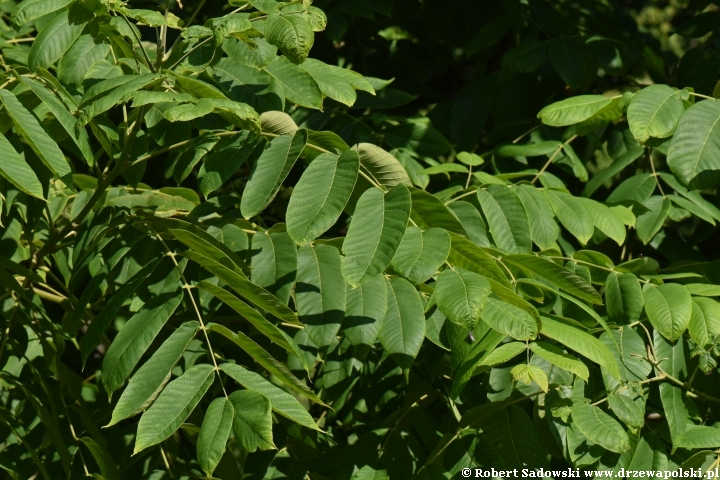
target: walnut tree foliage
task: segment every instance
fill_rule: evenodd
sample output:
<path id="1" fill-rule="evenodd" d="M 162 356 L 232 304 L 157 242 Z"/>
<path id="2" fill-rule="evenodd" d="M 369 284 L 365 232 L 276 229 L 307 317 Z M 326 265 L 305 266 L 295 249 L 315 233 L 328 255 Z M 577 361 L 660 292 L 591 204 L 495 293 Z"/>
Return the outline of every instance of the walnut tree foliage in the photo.
<path id="1" fill-rule="evenodd" d="M 218 479 L 457 479 L 463 468 L 621 470 L 715 469 L 720 462 L 720 263 L 720 104 L 719 8 L 711 1 L 589 1 L 249 0 L 224 1 L 7 0 L 0 2 L 0 462 L 3 479 Z"/>

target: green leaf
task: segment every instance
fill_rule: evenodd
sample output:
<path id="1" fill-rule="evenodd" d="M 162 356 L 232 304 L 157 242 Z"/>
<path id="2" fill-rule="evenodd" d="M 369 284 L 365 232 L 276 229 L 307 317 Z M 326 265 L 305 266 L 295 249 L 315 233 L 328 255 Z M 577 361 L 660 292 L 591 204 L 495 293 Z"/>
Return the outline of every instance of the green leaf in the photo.
<path id="1" fill-rule="evenodd" d="M 611 103 L 607 105 L 597 112 L 591 117 L 577 125 L 575 129 L 577 134 L 582 135 L 586 135 L 613 122 L 616 122 L 623 114 L 628 101 L 634 94 L 627 91 L 623 96 L 614 98 Z M 582 165 L 585 179 L 581 181 L 587 181 L 587 173 Z M 564 148 L 566 149 L 571 146 L 567 144 Z"/>
<path id="2" fill-rule="evenodd" d="M 422 190 L 417 189 L 413 187 L 409 187 L 412 200 L 411 218 L 417 226 L 425 230 L 435 227 L 444 229 L 448 231 L 463 236 L 468 236 L 462 225 L 443 202 L 435 196 Z"/>
<path id="3" fill-rule="evenodd" d="M 153 10 L 143 9 L 124 9 L 124 14 L 131 18 L 135 19 L 139 25 L 144 25 L 153 27 L 166 26 L 173 28 L 180 28 L 184 23 L 171 13 L 164 15 L 161 13 Z"/>
<path id="4" fill-rule="evenodd" d="M 573 423 L 588 439 L 612 452 L 622 453 L 630 448 L 629 439 L 627 434 L 619 423 L 599 408 L 583 403 L 577 403 L 572 408 L 572 417 Z"/>
<path id="5" fill-rule="evenodd" d="M 104 478 L 108 480 L 120 480 L 121 478 L 117 465 L 107 449 L 100 445 L 92 439 L 88 437 L 82 437 L 77 439 L 84 444 L 90 452 L 96 462 L 97 463 Z"/>
<path id="6" fill-rule="evenodd" d="M 707 298 L 694 298 L 692 301 L 692 307 L 691 318 L 688 326 L 690 335 L 692 339 L 697 345 L 702 347 L 714 342 L 715 338 L 720 334 L 720 304 L 714 300 Z"/>
<path id="7" fill-rule="evenodd" d="M 600 95 L 578 95 L 549 105 L 541 110 L 537 116 L 545 124 L 551 126 L 566 126 L 576 124 L 588 119 L 608 105 L 612 102 L 611 98 Z"/>
<path id="8" fill-rule="evenodd" d="M 286 321 L 290 323 L 298 324 L 299 322 L 295 313 L 273 295 L 263 288 L 253 284 L 240 275 L 217 262 L 209 258 L 192 251 L 183 252 L 183 256 L 198 263 L 219 278 L 227 283 L 235 291 L 255 306 L 268 312 L 282 320 Z"/>
<path id="9" fill-rule="evenodd" d="M 357 96 L 355 90 L 362 90 L 374 95 L 375 92 L 371 84 L 359 74 L 351 70 L 330 65 L 314 59 L 308 59 L 302 64 L 302 68 L 311 75 L 316 82 L 323 93 L 330 98 L 351 107 L 355 103 Z"/>
<path id="10" fill-rule="evenodd" d="M 157 296 L 143 306 L 141 310 L 130 318 L 117 335 L 108 349 L 103 361 L 102 370 L 102 382 L 109 395 L 119 388 L 126 380 L 153 340 L 176 309 L 183 297 L 182 289 L 176 292 L 168 293 Z"/>
<path id="11" fill-rule="evenodd" d="M 690 323 L 692 308 L 692 299 L 690 293 L 683 285 L 675 284 L 664 284 L 659 286 L 649 285 L 643 291 L 645 310 L 653 327 L 669 340 L 674 341 L 681 337 Z"/>
<path id="12" fill-rule="evenodd" d="M 692 295 L 700 296 L 715 297 L 720 296 L 720 285 L 700 284 L 691 283 L 686 285 L 686 287 Z"/>
<path id="13" fill-rule="evenodd" d="M 436 157 L 445 154 L 450 150 L 451 146 L 447 139 L 437 130 L 427 124 L 413 123 L 404 123 L 389 128 L 384 131 L 385 139 L 393 148 L 403 148 L 411 150 L 422 156 Z"/>
<path id="14" fill-rule="evenodd" d="M 616 393 L 612 393 L 608 395 L 608 405 L 618 418 L 627 425 L 632 428 L 642 428 L 644 425 L 644 418 L 645 414 L 644 405 L 644 401 L 634 401 L 626 391 L 620 394 Z"/>
<path id="15" fill-rule="evenodd" d="M 502 60 L 502 64 L 517 72 L 531 72 L 537 70 L 545 61 L 547 54 L 547 41 L 541 41 L 532 37 L 522 41 L 516 46 L 506 52 Z"/>
<path id="16" fill-rule="evenodd" d="M 241 210 L 244 217 L 249 219 L 262 211 L 273 200 L 280 186 L 285 179 L 301 153 L 307 142 L 307 130 L 299 130 L 293 135 L 286 135 L 280 136 L 273 140 L 260 156 L 254 165 L 241 199 Z"/>
<path id="17" fill-rule="evenodd" d="M 57 145 L 41 126 L 34 115 L 24 107 L 13 93 L 6 89 L 0 89 L 0 100 L 5 108 L 5 112 L 9 115 L 20 134 L 50 170 L 67 184 L 71 185 L 70 177 L 71 169 L 66 159 Z"/>
<path id="18" fill-rule="evenodd" d="M 453 359 L 453 363 L 459 363 L 455 372 L 450 392 L 450 398 L 457 398 L 472 377 L 472 376 L 484 370 L 481 366 L 484 359 L 489 357 L 497 346 L 506 338 L 506 335 L 489 328 L 484 323 L 480 323 L 473 331 L 478 337 L 483 336 L 480 340 L 473 343 L 471 347 L 467 347 L 466 340 L 466 330 L 451 323 L 447 323 L 455 328 L 457 335 L 457 340 L 452 346 L 451 354 L 458 357 L 458 361 Z"/>
<path id="19" fill-rule="evenodd" d="M 308 144 L 301 155 L 308 163 L 313 161 L 318 156 L 326 151 L 332 152 L 338 155 L 350 150 L 349 145 L 338 135 L 330 131 L 318 131 L 308 130 Z"/>
<path id="20" fill-rule="evenodd" d="M 712 187 L 720 180 L 720 125 L 720 105 L 716 100 L 698 102 L 685 111 L 680 120 L 671 142 L 667 158 L 668 165 L 679 181 L 684 185 L 692 189 L 700 190 Z"/>
<path id="21" fill-rule="evenodd" d="M 109 326 L 124 303 L 150 276 L 159 263 L 159 259 L 150 262 L 123 285 L 107 302 L 102 310 L 95 318 L 88 328 L 85 334 L 79 342 L 83 366 L 88 357 L 100 342 L 104 330 Z"/>
<path id="22" fill-rule="evenodd" d="M 173 171 L 173 177 L 179 186 L 192 172 L 194 166 L 213 149 L 220 139 L 217 136 L 203 133 L 194 139 L 187 149 L 182 152 L 176 162 Z"/>
<path id="23" fill-rule="evenodd" d="M 134 95 L 137 91 L 160 82 L 163 78 L 152 74 L 142 74 L 138 75 L 125 75 L 106 79 L 95 84 L 86 90 L 83 99 L 78 108 L 83 111 L 82 115 L 79 121 L 81 124 L 88 123 L 97 116 L 109 110 L 116 105 L 128 99 L 128 96 Z"/>
<path id="24" fill-rule="evenodd" d="M 605 286 L 605 298 L 607 307 L 608 317 L 610 321 L 620 324 L 629 324 L 638 320 L 644 307 L 644 302 L 641 288 L 638 279 L 634 274 L 629 272 L 620 274 L 612 272 L 607 275 Z"/>
<path id="25" fill-rule="evenodd" d="M 691 425 L 686 425 L 684 435 L 677 446 L 684 448 L 691 449 L 710 448 L 715 449 L 720 447 L 720 429 L 711 426 Z"/>
<path id="26" fill-rule="evenodd" d="M 515 191 L 520 199 L 529 219 L 532 240 L 541 250 L 548 249 L 554 246 L 557 239 L 560 233 L 560 230 L 554 218 L 554 213 L 550 204 L 540 190 L 528 185 L 519 185 Z"/>
<path id="27" fill-rule="evenodd" d="M 589 212 L 594 225 L 597 229 L 616 242 L 621 246 L 624 244 L 627 233 L 622 218 L 617 215 L 612 209 L 598 202 L 585 198 L 575 197 L 585 208 Z"/>
<path id="28" fill-rule="evenodd" d="M 202 117 L 213 112 L 215 105 L 211 99 L 201 99 L 196 103 L 188 103 L 177 105 L 163 111 L 164 116 L 169 122 L 190 121 Z"/>
<path id="29" fill-rule="evenodd" d="M 251 267 L 252 271 L 251 280 L 255 285 L 262 287 L 275 296 L 283 303 L 287 305 L 290 297 L 290 292 L 296 277 L 298 266 L 298 252 L 295 244 L 286 232 L 267 233 L 258 233 L 252 236 L 252 259 Z"/>
<path id="30" fill-rule="evenodd" d="M 209 405 L 205 414 L 198 438 L 196 447 L 198 462 L 205 473 L 210 477 L 219 463 L 225 450 L 226 443 L 233 426 L 234 414 L 234 410 L 233 405 L 227 397 L 221 397 L 216 399 Z"/>
<path id="31" fill-rule="evenodd" d="M 688 413 L 685 406 L 682 395 L 682 389 L 667 382 L 662 382 L 659 386 L 661 401 L 669 429 L 673 447 L 676 448 L 681 445 L 686 431 L 686 426 Z"/>
<path id="32" fill-rule="evenodd" d="M 214 105 L 214 112 L 218 114 L 227 121 L 242 129 L 248 129 L 257 134 L 260 134 L 260 121 L 257 112 L 250 106 L 244 103 L 237 102 L 233 100 L 211 98 Z"/>
<path id="33" fill-rule="evenodd" d="M 635 161 L 644 153 L 644 148 L 635 146 L 630 148 L 625 152 L 616 158 L 614 162 L 608 167 L 595 174 L 595 175 L 586 185 L 582 192 L 583 196 L 588 197 L 592 195 L 596 190 L 610 180 L 614 176 L 622 171 L 626 167 Z"/>
<path id="34" fill-rule="evenodd" d="M 526 311 L 516 306 L 498 299 L 490 297 L 481 314 L 482 320 L 495 330 L 518 340 L 531 340 L 537 337 L 539 326 L 539 322 L 531 315 Z"/>
<path id="35" fill-rule="evenodd" d="M 661 229 L 670 211 L 671 203 L 670 199 L 659 196 L 653 196 L 643 202 L 643 206 L 647 208 L 646 212 L 637 216 L 637 231 L 638 237 L 642 240 L 644 244 L 648 244 Z"/>
<path id="36" fill-rule="evenodd" d="M 39 199 L 44 199 L 43 187 L 32 169 L 25 160 L 23 155 L 18 154 L 11 143 L 0 133 L 0 157 L 4 159 L 0 166 L 0 175 L 6 179 L 22 191 Z"/>
<path id="37" fill-rule="evenodd" d="M 410 215 L 411 199 L 408 188 L 401 184 L 394 187 L 386 194 L 380 188 L 371 188 L 364 192 L 358 202 L 343 244 L 342 275 L 350 285 L 357 287 L 379 275 L 386 269 L 395 254 L 405 232 Z"/>
<path id="38" fill-rule="evenodd" d="M 657 358 L 662 359 L 662 367 L 664 371 L 678 379 L 683 380 L 687 379 L 688 375 L 688 361 L 689 353 L 684 336 L 676 341 L 672 342 L 665 339 L 659 331 L 653 330 L 653 341 Z M 645 361 L 642 366 L 647 369 L 647 373 L 651 372 Z M 646 353 L 644 348 L 638 348 L 641 352 Z M 637 346 L 640 347 L 639 341 Z"/>
<path id="39" fill-rule="evenodd" d="M 264 38 L 255 37 L 253 40 L 256 46 L 255 48 L 245 41 L 232 38 L 227 38 L 221 48 L 228 54 L 229 58 L 249 67 L 256 69 L 262 69 L 274 60 L 278 51 L 277 47 L 268 43 Z"/>
<path id="40" fill-rule="evenodd" d="M 259 392 L 270 400 L 273 410 L 301 425 L 316 430 L 321 431 L 314 422 L 313 418 L 296 398 L 278 387 L 269 382 L 256 373 L 249 371 L 238 365 L 229 363 L 220 364 L 220 369 L 244 387 L 253 391 Z"/>
<path id="41" fill-rule="evenodd" d="M 184 323 L 162 344 L 148 361 L 133 375 L 113 411 L 111 420 L 106 427 L 112 426 L 122 420 L 142 412 L 153 402 L 170 378 L 172 369 L 179 360 L 200 326 L 198 322 L 193 321 Z"/>
<path id="42" fill-rule="evenodd" d="M 461 201 L 455 201 L 447 205 L 451 211 L 459 220 L 469 239 L 475 244 L 482 247 L 486 247 L 490 246 L 488 235 L 487 227 L 480 213 L 476 207 L 469 202 Z"/>
<path id="43" fill-rule="evenodd" d="M 531 472 L 537 472 L 537 469 L 545 469 L 549 468 L 548 462 L 543 443 L 536 429 L 533 425 L 533 421 L 523 409 L 515 405 L 511 405 L 495 411 L 491 414 L 483 417 L 479 424 L 480 435 L 486 446 L 486 450 L 479 454 L 477 458 L 484 458 L 484 453 L 491 451 L 497 452 L 497 456 L 503 460 L 505 469 L 527 469 Z"/>
<path id="44" fill-rule="evenodd" d="M 213 366 L 206 364 L 200 364 L 192 367 L 179 377 L 168 384 L 153 404 L 142 416 L 138 425 L 137 435 L 135 441 L 134 454 L 159 443 L 170 437 L 185 421 L 192 412 L 213 383 L 215 372 Z"/>
<path id="45" fill-rule="evenodd" d="M 540 388 L 543 391 L 547 393 L 549 388 L 549 381 L 547 375 L 543 369 L 539 367 L 531 365 L 527 366 L 530 379 L 536 383 Z"/>
<path id="46" fill-rule="evenodd" d="M 469 240 L 453 233 L 450 233 L 451 241 L 451 248 L 448 260 L 451 265 L 466 270 L 474 272 L 497 282 L 503 286 L 510 286 L 509 282 L 501 269 L 489 254 Z"/>
<path id="47" fill-rule="evenodd" d="M 23 0 L 15 6 L 11 13 L 11 22 L 15 27 L 19 28 L 32 21 L 63 8 L 73 2 L 73 0 Z"/>
<path id="48" fill-rule="evenodd" d="M 467 173 L 469 172 L 468 168 L 463 165 L 455 163 L 441 163 L 422 170 L 421 173 L 424 174 L 429 175 L 454 172 L 461 173 Z"/>
<path id="49" fill-rule="evenodd" d="M 286 99 L 300 106 L 316 109 L 322 109 L 323 101 L 322 92 L 312 76 L 299 66 L 292 63 L 285 57 L 279 57 L 270 64 L 264 70 L 280 83 L 283 89 Z"/>
<path id="50" fill-rule="evenodd" d="M 223 58 L 211 67 L 208 72 L 229 98 L 251 106 L 260 113 L 283 109 L 285 105 L 285 93 L 279 81 L 268 73 L 227 58 Z M 272 131 L 272 133 L 294 133 L 294 129 L 292 132 L 284 132 Z"/>
<path id="51" fill-rule="evenodd" d="M 682 99 L 680 97 L 680 91 L 666 85 L 651 85 L 636 93 L 628 105 L 627 116 L 630 130 L 639 143 L 644 143 L 650 138 L 665 138 L 671 136 L 675 130 L 681 117 L 685 110 Z"/>
<path id="52" fill-rule="evenodd" d="M 335 247 L 327 245 L 306 245 L 300 249 L 298 256 L 298 271 L 295 295 L 297 309 L 300 320 L 304 325 L 308 335 L 317 346 L 324 347 L 334 342 L 341 326 L 346 306 L 346 289 L 341 270 L 341 260 L 339 252 Z"/>
<path id="53" fill-rule="evenodd" d="M 524 255 L 510 255 L 503 257 L 502 261 L 509 263 L 540 277 L 555 285 L 569 293 L 577 297 L 595 304 L 602 304 L 602 299 L 592 285 L 581 277 L 563 267 L 558 265 L 552 261 L 539 256 L 522 254 Z"/>
<path id="54" fill-rule="evenodd" d="M 45 68 L 53 64 L 63 57 L 80 35 L 86 24 L 85 22 L 79 23 L 73 19 L 69 19 L 69 10 L 63 10 L 51 19 L 44 27 L 33 42 L 28 58 L 28 65 L 31 70 L 35 71 L 39 68 Z"/>
<path id="55" fill-rule="evenodd" d="M 417 320 L 424 318 L 423 307 L 419 294 L 413 285 L 401 278 L 393 278 L 388 282 L 387 299 L 387 313 L 383 321 L 379 334 L 380 341 L 387 353 L 391 354 L 403 370 L 407 373 L 419 351 L 425 337 L 425 323 Z"/>
<path id="56" fill-rule="evenodd" d="M 374 345 L 387 312 L 388 290 L 387 280 L 383 276 L 379 276 L 374 279 L 356 288 L 347 285 L 345 315 L 342 322 L 344 335 L 352 345 Z"/>
<path id="57" fill-rule="evenodd" d="M 445 230 L 438 228 L 432 228 L 423 232 L 415 226 L 409 226 L 406 230 L 398 249 L 391 262 L 393 269 L 415 284 L 423 283 L 432 277 L 444 263 L 449 255 L 451 244 L 450 236 Z"/>
<path id="58" fill-rule="evenodd" d="M 211 294 L 233 309 L 261 333 L 274 343 L 284 348 L 287 352 L 295 355 L 302 360 L 304 358 L 300 349 L 284 332 L 264 317 L 257 311 L 235 296 L 218 286 L 206 281 L 199 281 L 195 287 Z"/>
<path id="59" fill-rule="evenodd" d="M 543 192 L 550 203 L 558 219 L 564 227 L 584 245 L 592 238 L 594 231 L 594 224 L 593 217 L 581 200 L 567 193 L 559 191 L 545 189 Z"/>
<path id="60" fill-rule="evenodd" d="M 480 319 L 480 315 L 488 302 L 488 297 L 491 292 L 490 284 L 484 277 L 469 271 L 463 271 L 457 272 L 452 269 L 445 269 L 438 277 L 434 294 L 439 310 L 452 322 L 458 324 L 469 330 L 473 330 Z"/>
<path id="61" fill-rule="evenodd" d="M 52 113 L 75 144 L 88 165 L 92 165 L 94 161 L 93 153 L 91 148 L 86 130 L 78 125 L 77 121 L 64 105 L 50 90 L 46 88 L 39 82 L 35 80 L 27 78 L 23 78 L 22 82 L 29 87 Z"/>
<path id="62" fill-rule="evenodd" d="M 292 390 L 324 406 L 324 404 L 313 392 L 313 391 L 287 369 L 287 367 L 273 357 L 264 349 L 242 332 L 235 333 L 223 326 L 215 323 L 211 323 L 206 326 L 208 331 L 215 332 L 222 335 L 237 345 L 275 377 Z"/>
<path id="63" fill-rule="evenodd" d="M 314 42 L 314 32 L 312 26 L 304 15 L 284 15 L 273 13 L 268 16 L 265 25 L 265 38 L 271 44 L 277 46 L 294 64 L 300 64 L 305 61 Z"/>
<path id="64" fill-rule="evenodd" d="M 404 184 L 412 187 L 412 183 L 407 173 L 398 160 L 389 153 L 377 146 L 369 143 L 360 143 L 352 148 L 357 151 L 360 158 L 360 162 L 362 171 L 371 177 L 378 185 L 386 187 L 393 187 L 399 184 Z"/>
<path id="65" fill-rule="evenodd" d="M 544 142 L 525 144 L 510 144 L 499 147 L 496 151 L 496 155 L 503 157 L 531 157 L 547 155 L 552 155 L 562 147 L 562 143 L 557 141 L 542 141 Z"/>
<path id="66" fill-rule="evenodd" d="M 183 175 L 187 176 L 194 165 L 207 151 L 208 147 L 213 148 L 205 157 L 198 174 L 200 192 L 206 197 L 212 192 L 218 189 L 249 160 L 256 159 L 265 146 L 265 142 L 262 138 L 247 130 L 245 130 L 237 134 L 220 140 L 214 139 L 209 139 L 204 142 L 193 145 L 189 150 L 189 156 L 183 155 L 178 161 L 178 166 L 185 165 Z"/>
<path id="67" fill-rule="evenodd" d="M 481 366 L 488 366 L 493 367 L 504 363 L 510 360 L 526 350 L 527 347 L 525 343 L 519 342 L 509 342 L 495 349 L 478 364 Z"/>
<path id="68" fill-rule="evenodd" d="M 167 218 L 161 219 L 154 216 L 149 222 L 157 230 L 161 232 L 166 231 L 171 234 L 177 239 L 198 253 L 214 260 L 231 269 L 242 276 L 245 275 L 237 268 L 244 269 L 249 268 L 243 258 L 227 245 L 214 237 L 214 236 L 197 226 L 185 221 L 173 218 Z M 242 237 L 247 248 L 246 237 Z M 224 230 L 228 229 L 227 225 Z"/>
<path id="69" fill-rule="evenodd" d="M 297 244 L 302 246 L 314 240 L 332 227 L 337 221 L 348 201 L 358 176 L 359 164 L 359 157 L 357 152 L 350 150 L 338 156 L 330 154 L 322 154 L 315 158 L 299 180 L 291 195 L 286 216 L 288 234 Z"/>
<path id="70" fill-rule="evenodd" d="M 578 353 L 603 367 L 615 378 L 620 378 L 620 372 L 617 364 L 610 350 L 601 341 L 585 332 L 575 327 L 570 326 L 557 320 L 552 319 L 546 316 L 542 316 L 542 324 L 541 333 L 546 336 L 559 342 Z"/>
<path id="71" fill-rule="evenodd" d="M 511 188 L 499 185 L 491 185 L 485 190 L 481 189 L 477 190 L 477 196 L 486 219 L 495 244 L 500 249 L 509 253 L 523 253 L 531 251 L 532 243 L 529 220 L 524 207 L 519 197 Z"/>
<path id="72" fill-rule="evenodd" d="M 108 56 L 111 48 L 109 44 L 96 40 L 92 35 L 86 34 L 82 34 L 62 58 L 58 67 L 58 79 L 67 85 L 71 85 L 77 88 L 81 87 L 91 67 Z"/>
<path id="73" fill-rule="evenodd" d="M 233 416 L 232 429 L 240 447 L 247 452 L 254 452 L 258 449 L 263 450 L 277 449 L 273 442 L 272 427 L 271 402 L 267 397 L 258 392 L 251 390 L 243 390 L 234 392 L 227 397 L 232 406 Z"/>
<path id="74" fill-rule="evenodd" d="M 587 381 L 589 377 L 589 371 L 586 365 L 571 355 L 566 353 L 556 346 L 545 342 L 538 341 L 530 344 L 530 350 L 541 358 L 562 369 L 572 373 Z"/>
<path id="75" fill-rule="evenodd" d="M 181 228 L 168 228 L 168 232 L 176 239 L 199 254 L 212 259 L 226 267 L 232 270 L 239 275 L 246 277 L 241 268 L 247 266 L 240 257 L 216 239 L 206 232 L 196 227 L 189 225 L 184 222 L 176 220 L 169 225 L 180 227 Z"/>
<path id="76" fill-rule="evenodd" d="M 565 35 L 560 35 L 552 38 L 548 46 L 548 50 L 551 63 L 555 70 L 564 82 L 573 90 L 584 90 L 591 84 L 595 77 L 596 71 L 595 59 L 590 53 L 584 41 Z"/>
<path id="77" fill-rule="evenodd" d="M 666 196 L 668 197 L 672 202 L 679 207 L 686 210 L 692 214 L 709 223 L 714 226 L 715 224 L 715 220 L 711 214 L 707 210 L 688 199 L 674 194 L 670 194 Z"/>
<path id="78" fill-rule="evenodd" d="M 651 173 L 643 173 L 632 176 L 621 183 L 607 198 L 607 202 L 612 204 L 628 200 L 640 202 L 645 202 L 652 195 L 656 188 L 657 182 Z"/>

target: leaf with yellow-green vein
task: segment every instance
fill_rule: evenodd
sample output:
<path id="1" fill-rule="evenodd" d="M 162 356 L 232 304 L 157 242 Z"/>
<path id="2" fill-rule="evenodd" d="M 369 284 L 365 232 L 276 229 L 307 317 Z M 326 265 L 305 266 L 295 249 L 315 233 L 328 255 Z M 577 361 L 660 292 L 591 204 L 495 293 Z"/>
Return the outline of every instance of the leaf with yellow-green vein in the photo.
<path id="1" fill-rule="evenodd" d="M 209 331 L 218 333 L 234 343 L 242 349 L 250 356 L 284 384 L 289 388 L 321 405 L 325 405 L 314 393 L 310 388 L 288 370 L 287 367 L 273 357 L 263 348 L 242 332 L 234 333 L 226 327 L 215 323 L 209 323 L 206 328 Z"/>
<path id="2" fill-rule="evenodd" d="M 185 421 L 192 412 L 213 383 L 215 372 L 212 365 L 200 364 L 190 368 L 181 376 L 169 383 L 153 404 L 143 415 L 140 420 L 135 441 L 134 454 L 163 441 L 172 435 Z"/>
<path id="3" fill-rule="evenodd" d="M 406 229 L 410 214 L 411 198 L 408 189 L 405 185 L 397 185 L 386 194 L 380 188 L 372 188 L 365 191 L 358 202 L 343 244 L 342 273 L 346 281 L 354 287 L 364 284 L 382 273 L 390 263 L 397 250 Z"/>
<path id="4" fill-rule="evenodd" d="M 239 365 L 228 363 L 220 364 L 220 369 L 244 387 L 250 390 L 256 391 L 264 395 L 270 400 L 273 410 L 291 420 L 299 424 L 308 428 L 320 431 L 312 417 L 298 400 L 292 395 L 286 392 L 277 386 L 269 382 L 256 373 L 247 370 Z"/>

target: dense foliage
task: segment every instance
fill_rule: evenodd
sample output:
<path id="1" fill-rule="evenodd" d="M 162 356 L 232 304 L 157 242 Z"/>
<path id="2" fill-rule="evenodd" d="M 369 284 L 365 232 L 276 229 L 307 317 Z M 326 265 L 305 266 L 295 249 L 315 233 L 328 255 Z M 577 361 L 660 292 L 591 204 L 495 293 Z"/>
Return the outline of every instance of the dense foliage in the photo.
<path id="1" fill-rule="evenodd" d="M 0 463 L 4 477 L 18 479 L 310 478 L 314 479 L 457 478 L 463 468 L 633 470 L 715 469 L 720 462 L 720 276 L 718 272 L 720 153 L 720 52 L 716 49 L 720 10 L 710 1 L 570 1 L 266 0 L 123 2 L 116 0 L 7 0 L 0 3 Z"/>

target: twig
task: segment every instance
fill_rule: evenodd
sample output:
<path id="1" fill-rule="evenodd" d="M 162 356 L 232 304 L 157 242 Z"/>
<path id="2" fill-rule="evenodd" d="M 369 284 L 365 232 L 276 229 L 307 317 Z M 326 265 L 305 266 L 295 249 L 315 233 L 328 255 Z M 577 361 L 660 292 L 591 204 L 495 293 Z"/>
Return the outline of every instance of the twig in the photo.
<path id="1" fill-rule="evenodd" d="M 550 158 L 536 175 L 530 183 L 534 184 L 550 165 L 562 149 L 567 145 L 576 139 L 579 135 L 575 134 L 566 141 L 557 147 L 557 148 Z"/>
<path id="2" fill-rule="evenodd" d="M 214 37 L 210 37 L 196 45 L 192 49 L 187 52 L 168 69 L 172 70 L 185 60 L 187 57 L 195 51 L 211 41 L 214 41 Z"/>
<path id="3" fill-rule="evenodd" d="M 713 100 L 717 100 L 716 98 L 709 96 L 693 92 L 688 92 L 690 95 L 706 99 Z"/>
<path id="4" fill-rule="evenodd" d="M 477 190 L 472 190 L 474 191 L 463 193 L 465 194 L 460 195 L 457 197 L 453 198 L 446 202 L 445 203 L 446 206 L 456 201 L 474 194 L 477 194 Z"/>
<path id="5" fill-rule="evenodd" d="M 515 144 L 534 131 L 538 129 L 542 126 L 542 124 L 538 124 L 527 131 L 511 142 Z"/>
<path id="6" fill-rule="evenodd" d="M 152 63 L 143 45 L 141 40 L 138 35 L 133 25 L 129 21 L 125 15 L 121 13 L 121 15 L 124 19 L 130 29 L 133 33 L 133 35 L 137 41 L 140 48 L 145 58 L 149 68 L 154 72 Z"/>
<path id="7" fill-rule="evenodd" d="M 182 288 L 186 290 L 189 295 L 197 317 L 199 321 L 206 341 L 208 346 L 210 356 L 214 365 L 215 371 L 219 379 L 226 398 L 228 395 L 225 389 L 224 384 L 220 375 L 220 371 L 216 361 L 214 353 L 208 336 L 206 327 L 199 309 L 191 290 L 192 286 L 188 283 L 183 271 L 177 262 L 175 253 L 170 250 L 163 238 L 153 229 L 146 224 L 162 244 L 174 264 L 176 269 L 179 273 L 183 283 Z"/>
<path id="8" fill-rule="evenodd" d="M 184 28 L 190 27 L 204 5 L 207 0 L 202 0 L 191 16 L 189 20 L 185 23 Z M 163 61 L 168 59 L 172 52 L 175 47 L 182 37 L 180 34 L 175 40 L 173 44 L 166 54 L 166 58 L 163 59 Z"/>
<path id="9" fill-rule="evenodd" d="M 37 38 L 33 37 L 26 37 L 24 38 L 17 38 L 6 40 L 5 39 L 5 43 L 11 44 L 27 42 L 31 42 L 35 40 Z"/>
<path id="10" fill-rule="evenodd" d="M 653 174 L 653 176 L 660 191 L 663 198 L 666 198 L 666 196 L 661 185 L 657 174 L 655 168 L 652 156 L 649 151 L 650 150 L 646 150 L 646 152 Z"/>

